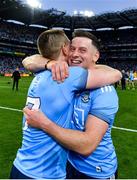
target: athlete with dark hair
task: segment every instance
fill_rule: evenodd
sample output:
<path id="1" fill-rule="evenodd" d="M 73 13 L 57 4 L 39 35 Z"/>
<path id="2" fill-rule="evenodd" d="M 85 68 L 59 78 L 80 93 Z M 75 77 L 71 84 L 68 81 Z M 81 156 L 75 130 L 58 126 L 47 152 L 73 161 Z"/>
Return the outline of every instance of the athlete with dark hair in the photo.
<path id="1" fill-rule="evenodd" d="M 117 171 L 117 160 L 115 150 L 112 142 L 111 135 L 111 129 L 114 121 L 115 115 L 118 109 L 118 99 L 117 94 L 113 86 L 103 86 L 105 87 L 98 88 L 94 90 L 87 90 L 82 92 L 78 92 L 75 97 L 73 118 L 70 118 L 71 123 L 71 129 L 64 128 L 60 125 L 58 125 L 52 121 L 47 117 L 40 111 L 34 110 L 30 110 L 27 108 L 24 109 L 28 124 L 35 127 L 42 129 L 49 134 L 53 138 L 66 148 L 70 150 L 68 158 L 70 163 L 67 178 L 80 179 L 93 179 L 91 178 L 106 179 L 115 178 Z M 89 33 L 81 31 L 77 31 L 75 34 L 70 47 L 69 60 L 70 65 L 76 66 L 80 66 L 86 68 L 91 69 L 96 66 L 95 63 L 99 57 L 99 47 L 98 49 L 96 38 Z M 54 105 L 58 107 L 57 103 Z M 35 64 L 33 64 L 34 69 Z"/>

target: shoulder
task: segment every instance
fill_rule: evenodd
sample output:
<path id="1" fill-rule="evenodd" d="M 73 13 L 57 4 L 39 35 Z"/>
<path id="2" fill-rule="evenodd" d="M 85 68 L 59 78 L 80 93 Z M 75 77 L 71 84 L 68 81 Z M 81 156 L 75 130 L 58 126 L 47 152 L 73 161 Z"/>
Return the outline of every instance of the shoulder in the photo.
<path id="1" fill-rule="evenodd" d="M 69 72 L 72 73 L 78 73 L 79 72 L 80 73 L 87 72 L 87 70 L 81 67 L 74 66 L 76 67 L 69 67 Z"/>
<path id="2" fill-rule="evenodd" d="M 105 121 L 110 124 L 111 123 L 113 123 L 114 118 L 116 113 L 117 113 L 119 105 L 118 101 L 118 97 L 115 88 L 112 86 L 106 86 L 99 88 L 90 92 L 91 99 L 90 114 L 91 114 Z"/>
<path id="3" fill-rule="evenodd" d="M 104 102 L 112 104 L 112 103 L 116 103 L 118 102 L 118 98 L 117 93 L 115 89 L 112 85 L 106 85 L 108 86 L 104 86 L 96 89 L 95 90 L 91 90 L 91 91 L 90 95 L 92 100 L 95 101 L 96 99 L 101 102 L 100 103 L 100 104 Z"/>
<path id="4" fill-rule="evenodd" d="M 113 94 L 111 93 L 116 94 L 117 94 L 117 93 L 113 85 L 108 85 L 101 87 L 90 91 L 93 93 L 100 94 Z"/>
<path id="5" fill-rule="evenodd" d="M 113 85 L 106 85 L 108 86 L 104 86 L 100 88 L 99 89 L 100 93 L 105 94 L 112 94 L 110 93 L 114 94 L 118 94 L 117 93 Z"/>
<path id="6" fill-rule="evenodd" d="M 40 76 L 41 77 L 49 75 L 51 75 L 51 71 L 47 70 L 42 70 L 44 71 L 40 71 L 36 73 L 35 72 L 35 77 L 39 77 Z"/>
<path id="7" fill-rule="evenodd" d="M 69 67 L 69 78 L 71 79 L 75 79 L 73 80 L 82 78 L 84 79 L 87 78 L 88 74 L 88 70 L 85 69 L 81 67 Z"/>

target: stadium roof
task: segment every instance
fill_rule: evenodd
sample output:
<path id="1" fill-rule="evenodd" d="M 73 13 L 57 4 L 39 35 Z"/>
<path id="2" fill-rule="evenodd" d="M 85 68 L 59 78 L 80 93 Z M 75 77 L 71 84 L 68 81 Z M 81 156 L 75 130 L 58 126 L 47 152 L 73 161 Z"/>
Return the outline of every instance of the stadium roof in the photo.
<path id="1" fill-rule="evenodd" d="M 59 11 L 55 9 L 45 10 L 37 9 L 33 9 L 26 4 L 22 4 L 21 1 L 13 0 L 1 0 L 0 11 L 0 19 L 5 20 L 14 20 L 22 22 L 27 25 L 36 24 L 40 25 L 45 26 L 48 28 L 57 27 L 68 28 L 72 30 L 80 28 L 95 30 L 102 28 L 109 28 L 116 29 L 120 27 L 126 26 L 130 26 L 137 27 L 137 9 L 130 9 L 122 11 L 107 13 L 103 13 L 103 14 L 90 17 L 85 17 L 79 14 L 74 16 L 70 16 L 68 15 L 64 12 Z"/>

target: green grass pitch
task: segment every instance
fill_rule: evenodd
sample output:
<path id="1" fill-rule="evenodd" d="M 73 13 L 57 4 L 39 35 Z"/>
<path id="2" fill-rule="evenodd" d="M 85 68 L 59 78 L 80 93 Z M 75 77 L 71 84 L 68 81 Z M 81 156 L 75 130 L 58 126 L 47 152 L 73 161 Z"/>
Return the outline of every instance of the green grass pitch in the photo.
<path id="1" fill-rule="evenodd" d="M 22 132 L 22 112 L 7 110 L 9 109 L 2 109 L 2 107 L 8 107 L 22 110 L 25 104 L 27 91 L 29 85 L 32 78 L 30 77 L 21 78 L 19 85 L 19 92 L 12 91 L 12 82 L 11 78 L 7 77 L 0 77 L 0 135 L 0 179 L 6 179 L 9 177 L 9 173 L 18 148 L 19 148 L 21 144 Z M 113 140 L 118 158 L 119 164 L 119 168 L 118 170 L 120 179 L 137 179 L 137 132 L 133 132 L 116 129 L 112 129 L 112 134 Z M 120 106 L 119 111 L 117 114 L 114 126 L 125 128 L 137 130 L 137 90 L 129 90 L 123 91 L 118 87 L 119 102 Z"/>

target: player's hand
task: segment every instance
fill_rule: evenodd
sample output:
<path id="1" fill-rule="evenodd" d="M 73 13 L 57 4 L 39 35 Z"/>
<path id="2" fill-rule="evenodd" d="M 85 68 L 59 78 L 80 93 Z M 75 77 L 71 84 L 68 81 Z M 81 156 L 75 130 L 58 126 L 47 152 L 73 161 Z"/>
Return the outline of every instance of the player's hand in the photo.
<path id="1" fill-rule="evenodd" d="M 61 82 L 63 82 L 69 75 L 69 71 L 67 62 L 63 61 L 57 61 L 59 62 L 55 61 L 50 61 L 47 66 L 49 70 L 50 69 L 52 73 L 52 76 L 53 80 L 54 80 L 60 83 Z"/>
<path id="2" fill-rule="evenodd" d="M 26 107 L 23 109 L 24 115 L 25 117 L 28 125 L 36 128 L 43 129 L 50 123 L 50 120 L 39 110 L 33 110 L 35 109 L 30 110 L 30 109 Z"/>

